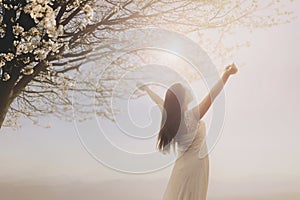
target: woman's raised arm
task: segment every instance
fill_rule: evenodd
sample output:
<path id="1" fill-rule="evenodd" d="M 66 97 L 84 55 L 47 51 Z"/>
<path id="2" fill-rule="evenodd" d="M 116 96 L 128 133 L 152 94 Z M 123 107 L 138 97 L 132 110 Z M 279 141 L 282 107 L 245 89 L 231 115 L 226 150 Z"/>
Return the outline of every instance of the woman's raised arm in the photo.
<path id="1" fill-rule="evenodd" d="M 194 111 L 199 112 L 199 120 L 204 116 L 209 109 L 216 97 L 219 95 L 227 81 L 230 75 L 236 74 L 238 70 L 235 65 L 236 64 L 232 64 L 228 66 L 227 66 L 221 78 L 214 86 L 209 93 L 201 102 L 201 103 L 193 108 L 191 109 Z"/>
<path id="2" fill-rule="evenodd" d="M 160 110 L 164 109 L 163 108 L 164 101 L 162 100 L 164 99 L 162 99 L 148 87 L 144 85 L 145 86 L 141 86 L 140 89 L 141 90 L 146 91 L 152 100 L 159 106 Z"/>

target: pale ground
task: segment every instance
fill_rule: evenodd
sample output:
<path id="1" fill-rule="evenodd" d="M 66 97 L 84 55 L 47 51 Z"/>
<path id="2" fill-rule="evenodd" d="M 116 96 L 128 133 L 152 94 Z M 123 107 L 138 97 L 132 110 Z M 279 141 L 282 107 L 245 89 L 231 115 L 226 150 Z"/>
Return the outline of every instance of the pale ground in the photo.
<path id="1" fill-rule="evenodd" d="M 10 200 L 30 200 L 34 199 L 51 200 L 57 199 L 70 200 L 115 200 L 119 199 L 130 200 L 160 200 L 163 192 L 165 188 L 166 180 L 144 181 L 140 179 L 129 181 L 116 180 L 99 183 L 70 182 L 67 184 L 47 185 L 47 184 L 33 183 L 29 184 L 18 182 L 20 183 L 0 183 L 0 189 L 1 199 Z M 255 190 L 256 195 L 250 193 L 252 189 L 260 187 L 256 185 L 251 186 L 237 183 L 236 184 L 224 185 L 219 184 L 210 186 L 210 191 L 215 190 L 219 195 L 213 195 L 211 191 L 208 196 L 208 200 L 261 200 L 265 199 L 280 200 L 294 200 L 300 198 L 300 192 L 282 192 L 274 185 L 273 191 L 266 192 L 265 189 L 271 189 L 272 185 L 267 186 Z M 229 193 L 223 190 L 227 188 L 231 189 Z"/>

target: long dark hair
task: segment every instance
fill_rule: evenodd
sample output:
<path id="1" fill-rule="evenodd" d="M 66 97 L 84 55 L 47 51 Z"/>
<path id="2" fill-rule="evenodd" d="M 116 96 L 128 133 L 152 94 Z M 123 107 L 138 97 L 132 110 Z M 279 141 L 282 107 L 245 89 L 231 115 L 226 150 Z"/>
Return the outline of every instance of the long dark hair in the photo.
<path id="1" fill-rule="evenodd" d="M 162 119 L 161 124 L 160 131 L 158 135 L 157 146 L 158 150 L 162 152 L 169 152 L 170 146 L 173 142 L 173 140 L 179 130 L 179 128 L 187 129 L 186 128 L 185 124 L 186 123 L 181 123 L 183 111 L 182 108 L 184 102 L 185 96 L 185 88 L 180 83 L 176 83 L 171 86 L 167 91 L 165 97 L 164 106 L 164 110 L 162 114 Z M 182 124 L 181 127 L 180 126 L 180 124 Z"/>

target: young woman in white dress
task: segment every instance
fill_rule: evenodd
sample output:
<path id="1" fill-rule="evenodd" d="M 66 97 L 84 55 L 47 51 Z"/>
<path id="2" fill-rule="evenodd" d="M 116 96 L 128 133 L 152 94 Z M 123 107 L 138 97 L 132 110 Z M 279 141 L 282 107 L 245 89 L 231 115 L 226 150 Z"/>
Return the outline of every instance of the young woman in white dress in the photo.
<path id="1" fill-rule="evenodd" d="M 167 90 L 164 101 L 156 94 L 145 85 L 141 89 L 146 91 L 152 99 L 155 102 L 159 105 L 162 111 L 162 119 L 160 131 L 158 135 L 157 146 L 158 150 L 164 153 L 169 153 L 171 146 L 175 152 L 177 149 L 178 156 L 176 160 L 166 189 L 163 196 L 163 200 L 206 200 L 208 187 L 209 167 L 208 153 L 206 151 L 206 146 L 205 135 L 206 137 L 205 123 L 201 120 L 210 107 L 214 100 L 221 91 L 230 76 L 238 71 L 235 65 L 233 64 L 226 67 L 225 71 L 221 78 L 214 86 L 206 97 L 202 101 L 200 104 L 189 110 L 187 110 L 188 105 L 191 101 L 191 92 L 186 89 L 182 84 L 178 83 L 174 84 Z M 200 154 L 205 156 L 199 156 Z"/>

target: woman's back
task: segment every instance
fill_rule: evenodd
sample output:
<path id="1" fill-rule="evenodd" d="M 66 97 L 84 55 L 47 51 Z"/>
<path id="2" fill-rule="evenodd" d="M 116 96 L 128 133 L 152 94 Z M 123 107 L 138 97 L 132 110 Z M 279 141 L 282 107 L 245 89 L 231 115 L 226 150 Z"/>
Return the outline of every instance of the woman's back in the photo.
<path id="1" fill-rule="evenodd" d="M 208 155 L 201 159 L 199 155 L 201 151 L 206 149 L 205 134 L 205 125 L 203 121 L 197 121 L 193 114 L 191 112 L 187 111 L 184 118 L 186 123 L 187 130 L 186 134 L 179 131 L 175 139 L 177 144 L 178 157 L 176 161 L 166 190 L 163 197 L 163 200 L 205 200 L 208 186 L 209 164 Z"/>

